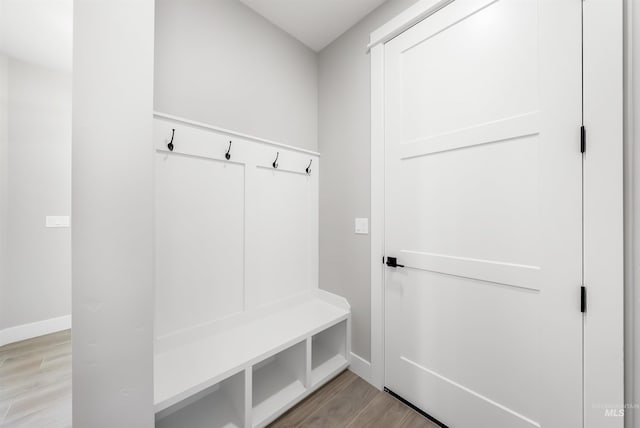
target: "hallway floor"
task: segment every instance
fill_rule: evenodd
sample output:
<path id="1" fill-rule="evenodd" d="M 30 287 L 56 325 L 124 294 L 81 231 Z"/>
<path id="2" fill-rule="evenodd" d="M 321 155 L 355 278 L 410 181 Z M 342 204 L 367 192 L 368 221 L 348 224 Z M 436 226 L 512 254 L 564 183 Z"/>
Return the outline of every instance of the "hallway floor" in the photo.
<path id="1" fill-rule="evenodd" d="M 336 428 L 438 428 L 438 426 L 388 394 L 377 390 L 365 381 L 349 371 L 345 371 L 333 380 L 271 424 L 271 428 L 313 427 Z"/>
<path id="2" fill-rule="evenodd" d="M 64 331 L 0 347 L 0 428 L 71 428 L 71 331 Z"/>

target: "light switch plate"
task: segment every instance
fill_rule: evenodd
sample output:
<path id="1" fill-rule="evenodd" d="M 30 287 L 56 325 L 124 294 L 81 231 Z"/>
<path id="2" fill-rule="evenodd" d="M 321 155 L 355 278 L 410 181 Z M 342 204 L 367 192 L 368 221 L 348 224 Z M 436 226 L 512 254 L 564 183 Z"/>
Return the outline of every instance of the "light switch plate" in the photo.
<path id="1" fill-rule="evenodd" d="M 66 228 L 70 227 L 70 217 L 68 216 L 46 216 L 46 227 L 49 228 Z"/>
<path id="2" fill-rule="evenodd" d="M 356 218 L 355 221 L 355 233 L 358 234 L 368 234 L 368 218 Z"/>

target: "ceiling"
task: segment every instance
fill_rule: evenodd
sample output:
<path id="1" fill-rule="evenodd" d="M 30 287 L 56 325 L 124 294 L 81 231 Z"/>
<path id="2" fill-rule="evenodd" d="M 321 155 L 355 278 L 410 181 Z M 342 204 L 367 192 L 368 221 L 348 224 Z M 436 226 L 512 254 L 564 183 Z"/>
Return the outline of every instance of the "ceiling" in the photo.
<path id="1" fill-rule="evenodd" d="M 60 70 L 71 70 L 72 64 L 72 41 L 73 5 L 72 0 L 0 0 L 0 52 L 25 61 Z"/>
<path id="2" fill-rule="evenodd" d="M 315 51 L 320 51 L 348 29 L 387 0 L 240 0 L 246 5 Z"/>

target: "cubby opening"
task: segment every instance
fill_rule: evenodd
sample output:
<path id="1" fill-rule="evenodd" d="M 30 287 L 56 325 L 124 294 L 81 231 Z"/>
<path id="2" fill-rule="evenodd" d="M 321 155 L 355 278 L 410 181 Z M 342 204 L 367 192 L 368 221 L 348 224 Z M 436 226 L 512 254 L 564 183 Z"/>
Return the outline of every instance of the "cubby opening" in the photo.
<path id="1" fill-rule="evenodd" d="M 253 426 L 262 426 L 267 419 L 279 414 L 282 410 L 287 408 L 299 398 L 305 391 L 306 361 L 306 342 L 303 341 L 253 366 L 253 387 L 252 391 L 253 417 Z"/>
<path id="2" fill-rule="evenodd" d="M 325 380 L 334 372 L 344 367 L 347 362 L 346 347 L 346 342 L 347 322 L 343 321 L 313 336 L 312 341 L 312 356 L 311 361 L 312 365 L 311 376 L 311 384 L 314 386 L 323 380 Z"/>
<path id="3" fill-rule="evenodd" d="M 242 371 L 211 387 L 199 394 L 195 395 L 156 415 L 156 428 L 245 428 L 245 392 L 244 371 Z"/>

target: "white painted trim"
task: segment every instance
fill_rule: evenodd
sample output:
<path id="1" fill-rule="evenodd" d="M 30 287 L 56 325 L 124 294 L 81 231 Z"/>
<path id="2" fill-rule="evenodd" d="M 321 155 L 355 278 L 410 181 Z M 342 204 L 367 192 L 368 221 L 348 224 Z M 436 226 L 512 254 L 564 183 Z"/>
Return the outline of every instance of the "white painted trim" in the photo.
<path id="1" fill-rule="evenodd" d="M 594 355 L 586 355 L 587 364 L 585 370 L 585 397 L 597 397 L 604 404 L 617 404 L 623 390 L 623 307 L 622 292 L 623 288 L 622 143 L 622 26 L 621 1 L 594 0 L 585 3 L 585 40 L 599 41 L 586 46 L 585 67 L 599 63 L 601 67 L 586 72 L 585 123 L 587 127 L 587 154 L 585 164 L 585 183 L 594 183 L 585 185 L 585 265 L 585 282 L 589 288 L 590 301 L 585 326 L 586 339 L 597 345 L 606 344 L 606 348 Z M 381 264 L 384 248 L 384 93 L 384 44 L 451 2 L 444 0 L 422 0 L 371 34 L 371 170 L 371 376 L 373 385 L 380 389 L 384 384 L 384 271 Z M 596 412 L 586 411 L 584 427 L 622 427 L 622 418 L 606 418 L 607 425 L 602 425 L 602 418 L 595 418 Z M 605 103 L 599 96 L 613 90 L 614 96 L 604 96 Z M 596 391 L 600 383 L 607 385 L 607 389 Z M 596 345 L 584 349 L 596 350 Z M 599 306 L 604 312 L 596 311 Z"/>
<path id="2" fill-rule="evenodd" d="M 382 261 L 384 254 L 384 213 L 385 209 L 384 196 L 385 147 L 384 140 L 385 136 L 384 93 L 384 44 L 378 44 L 371 49 L 371 172 L 371 225 L 370 229 L 371 237 L 371 261 L 370 265 L 371 285 L 371 370 L 370 383 L 379 389 L 384 388 L 384 282 L 384 271 Z"/>
<path id="3" fill-rule="evenodd" d="M 386 43 L 413 26 L 453 2 L 455 0 L 423 0 L 410 7 L 387 23 L 371 33 L 370 42 L 366 49 L 370 50 L 376 45 Z"/>
<path id="4" fill-rule="evenodd" d="M 71 329 L 71 315 L 67 315 L 59 317 L 21 325 L 10 327 L 0 331 L 0 346 L 3 346 L 12 343 L 33 338 L 40 336 Z"/>
<path id="5" fill-rule="evenodd" d="M 241 138 L 274 146 L 294 151 L 313 155 L 319 157 L 321 153 L 289 145 L 266 139 L 250 135 L 204 123 L 195 121 L 180 117 L 171 115 L 165 113 L 154 111 L 154 117 L 187 125 L 226 134 L 230 136 Z"/>
<path id="6" fill-rule="evenodd" d="M 640 171 L 636 166 L 640 165 L 640 151 L 636 146 L 636 126 L 638 114 L 640 110 L 636 108 L 634 100 L 640 99 L 640 73 L 633 73 L 639 63 L 640 57 L 633 54 L 639 47 L 635 41 L 640 29 L 636 23 L 640 23 L 640 8 L 634 7 L 633 0 L 625 0 L 624 8 L 625 20 L 625 63 L 624 67 L 625 77 L 625 133 L 624 137 L 625 201 L 625 334 L 624 342 L 625 354 L 625 403 L 638 403 L 638 392 L 640 392 L 640 371 L 637 366 L 640 356 L 640 330 L 637 324 L 640 302 L 636 296 L 640 296 L 640 273 L 636 271 L 640 259 L 640 228 L 637 227 L 640 216 Z M 636 410 L 625 411 L 625 428 L 636 428 L 640 422 L 640 412 Z"/>
<path id="7" fill-rule="evenodd" d="M 352 352 L 350 353 L 351 359 L 350 363 L 349 370 L 364 380 L 373 385 L 371 378 L 371 363 L 358 355 Z"/>
<path id="8" fill-rule="evenodd" d="M 584 428 L 622 428 L 624 418 L 607 416 L 601 406 L 623 409 L 624 401 L 624 234 L 623 211 L 623 18 L 622 0 L 590 0 L 583 3 L 583 53 L 584 122 L 587 138 L 583 164 L 584 226 L 584 284 L 587 288 L 587 310 L 584 320 Z"/>

